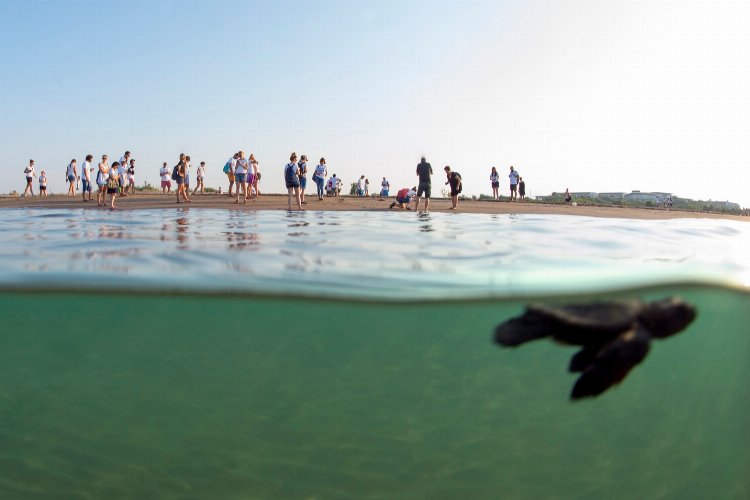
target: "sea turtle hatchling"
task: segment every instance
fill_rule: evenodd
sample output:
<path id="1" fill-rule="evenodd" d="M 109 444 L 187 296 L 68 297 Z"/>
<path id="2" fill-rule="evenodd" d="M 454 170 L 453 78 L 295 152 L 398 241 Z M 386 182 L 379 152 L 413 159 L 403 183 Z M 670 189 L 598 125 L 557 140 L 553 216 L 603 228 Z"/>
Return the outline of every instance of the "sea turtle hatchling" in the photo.
<path id="1" fill-rule="evenodd" d="M 640 363 L 648 353 L 651 339 L 669 337 L 685 329 L 696 317 L 696 308 L 676 296 L 648 303 L 638 300 L 618 300 L 558 306 L 529 305 L 523 315 L 511 319 L 497 326 L 494 337 L 496 342 L 506 347 L 514 347 L 529 341 L 549 336 L 562 343 L 583 346 L 570 360 L 569 372 L 583 372 L 576 382 L 571 393 L 572 400 L 599 395 L 613 385 L 622 381 L 633 367 Z"/>

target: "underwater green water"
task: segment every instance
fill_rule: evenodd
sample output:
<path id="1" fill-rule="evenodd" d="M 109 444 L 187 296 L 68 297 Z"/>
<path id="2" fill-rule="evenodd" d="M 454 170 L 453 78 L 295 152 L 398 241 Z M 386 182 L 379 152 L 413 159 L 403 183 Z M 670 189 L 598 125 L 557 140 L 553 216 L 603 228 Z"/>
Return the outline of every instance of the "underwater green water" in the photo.
<path id="1" fill-rule="evenodd" d="M 514 349 L 501 349 L 490 342 L 494 325 L 522 311 L 523 303 L 514 300 L 395 304 L 262 298 L 253 295 L 213 296 L 128 295 L 0 292 L 0 498 L 750 498 L 750 472 L 748 373 L 750 366 L 750 294 L 719 288 L 686 287 L 637 290 L 619 295 L 651 299 L 678 294 L 698 307 L 699 316 L 686 332 L 653 344 L 649 356 L 620 385 L 597 398 L 573 403 L 567 397 L 576 377 L 565 372 L 573 349 L 542 340 Z"/>

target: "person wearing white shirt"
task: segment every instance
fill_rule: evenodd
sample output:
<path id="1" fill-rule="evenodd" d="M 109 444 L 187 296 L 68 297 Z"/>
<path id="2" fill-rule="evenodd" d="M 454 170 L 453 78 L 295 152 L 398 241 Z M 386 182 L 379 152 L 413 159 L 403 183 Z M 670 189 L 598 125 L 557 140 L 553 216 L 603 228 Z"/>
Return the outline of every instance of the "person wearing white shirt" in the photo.
<path id="1" fill-rule="evenodd" d="M 385 176 L 383 179 L 381 183 L 381 191 L 380 195 L 384 197 L 390 196 L 389 195 L 389 191 L 390 185 Z"/>
<path id="2" fill-rule="evenodd" d="M 312 179 L 316 183 L 317 187 L 318 200 L 323 200 L 324 196 L 325 177 L 327 176 L 327 171 L 326 162 L 325 158 L 320 158 L 320 163 L 315 169 Z"/>
<path id="3" fill-rule="evenodd" d="M 224 172 L 228 176 L 229 184 L 228 195 L 232 197 L 232 191 L 236 180 L 235 175 L 235 171 L 239 154 L 235 153 L 232 158 L 229 159 L 225 165 Z"/>
<path id="4" fill-rule="evenodd" d="M 196 186 L 193 192 L 193 196 L 200 188 L 201 193 L 204 194 L 204 186 L 205 166 L 205 162 L 201 161 L 197 169 L 196 174 Z"/>
<path id="5" fill-rule="evenodd" d="M 250 163 L 245 157 L 244 151 L 239 151 L 237 160 L 236 161 L 235 171 L 236 193 L 236 204 L 240 204 L 240 190 L 242 191 L 243 205 L 247 200 L 247 174 L 250 168 Z"/>
<path id="6" fill-rule="evenodd" d="M 161 180 L 161 185 L 163 194 L 171 194 L 171 180 L 170 173 L 167 162 L 163 162 L 163 165 L 159 172 Z"/>
<path id="7" fill-rule="evenodd" d="M 37 176 L 34 171 L 34 159 L 29 160 L 29 165 L 25 168 L 24 172 L 27 183 L 25 190 L 22 196 L 25 197 L 28 192 L 33 197 L 33 178 Z"/>
<path id="8" fill-rule="evenodd" d="M 358 180 L 357 182 L 356 193 L 358 196 L 363 197 L 365 193 L 365 177 L 363 174 Z"/>
<path id="9" fill-rule="evenodd" d="M 85 160 L 82 165 L 81 175 L 82 183 L 82 196 L 84 202 L 93 200 L 92 193 L 91 172 L 93 172 L 93 167 L 91 167 L 91 162 L 93 159 L 93 155 L 90 154 L 86 156 Z M 88 193 L 88 200 L 87 197 L 87 191 Z"/>
<path id="10" fill-rule="evenodd" d="M 70 196 L 75 196 L 75 188 L 77 177 L 76 160 L 72 159 L 66 169 L 66 179 L 69 184 L 69 187 L 67 195 Z"/>

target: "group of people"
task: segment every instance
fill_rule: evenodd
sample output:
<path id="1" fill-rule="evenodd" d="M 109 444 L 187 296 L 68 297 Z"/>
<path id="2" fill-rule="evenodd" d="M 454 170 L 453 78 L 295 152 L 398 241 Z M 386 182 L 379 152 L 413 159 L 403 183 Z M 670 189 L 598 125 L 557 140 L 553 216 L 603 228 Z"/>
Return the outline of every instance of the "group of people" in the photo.
<path id="1" fill-rule="evenodd" d="M 519 198 L 522 202 L 525 198 L 525 183 L 513 166 L 510 166 L 510 172 L 508 176 L 510 183 L 510 195 L 509 197 L 511 202 L 518 201 Z M 499 175 L 495 166 L 491 168 L 490 178 L 493 194 L 493 199 L 499 200 Z"/>
<path id="2" fill-rule="evenodd" d="M 308 159 L 306 155 L 301 155 L 298 162 L 297 154 L 293 152 L 290 156 L 290 161 L 284 166 L 284 178 L 288 196 L 288 209 L 292 210 L 292 200 L 294 199 L 299 210 L 303 210 L 302 205 L 306 205 L 305 197 L 305 193 L 307 181 L 308 169 L 307 165 Z M 334 173 L 326 183 L 326 178 L 328 174 L 326 162 L 325 158 L 321 157 L 317 166 L 313 169 L 312 180 L 316 183 L 318 201 L 323 199 L 325 195 L 332 196 L 339 196 L 342 182 Z"/>
<path id="3" fill-rule="evenodd" d="M 415 211 L 419 211 L 420 200 L 424 197 L 424 202 L 425 212 L 429 212 L 429 206 L 431 195 L 432 176 L 434 173 L 430 163 L 429 164 L 426 160 L 423 156 L 416 168 L 416 174 L 418 178 L 418 185 L 411 188 L 403 188 L 398 191 L 396 197 L 396 201 L 391 204 L 389 208 L 397 207 L 409 210 L 409 204 L 412 199 L 416 199 Z M 450 185 L 451 209 L 453 210 L 457 209 L 458 196 L 462 191 L 462 180 L 461 175 L 457 172 L 452 170 L 447 164 L 444 168 L 446 179 L 445 185 Z M 389 185 L 384 177 L 383 180 L 383 193 L 387 196 Z"/>

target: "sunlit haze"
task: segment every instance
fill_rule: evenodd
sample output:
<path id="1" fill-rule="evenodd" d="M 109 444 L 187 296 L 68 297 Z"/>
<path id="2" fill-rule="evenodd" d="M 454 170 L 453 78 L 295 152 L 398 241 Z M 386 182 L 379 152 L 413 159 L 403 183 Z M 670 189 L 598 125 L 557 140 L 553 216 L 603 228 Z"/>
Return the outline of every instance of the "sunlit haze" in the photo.
<path id="1" fill-rule="evenodd" d="M 750 127 L 750 64 L 741 48 L 750 47 L 750 2 L 692 1 L 536 1 L 334 0 L 200 1 L 0 0 L 0 193 L 24 190 L 24 168 L 31 157 L 48 176 L 52 192 L 64 192 L 65 165 L 74 157 L 81 163 L 86 154 L 118 158 L 127 148 L 136 160 L 136 181 L 156 184 L 161 163 L 175 164 L 181 151 L 208 165 L 206 186 L 227 186 L 221 168 L 235 150 L 252 151 L 260 163 L 262 192 L 284 192 L 283 167 L 292 151 L 309 156 L 313 165 L 324 155 L 330 169 L 348 184 L 364 173 L 375 190 L 386 175 L 393 189 L 416 185 L 415 166 L 424 154 L 441 182 L 443 166 L 450 165 L 463 176 L 464 194 L 491 193 L 489 174 L 493 165 L 504 175 L 512 164 L 519 170 L 532 197 L 556 191 L 661 191 L 696 199 L 730 200 L 750 208 L 750 152 L 745 146 Z"/>

